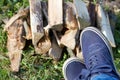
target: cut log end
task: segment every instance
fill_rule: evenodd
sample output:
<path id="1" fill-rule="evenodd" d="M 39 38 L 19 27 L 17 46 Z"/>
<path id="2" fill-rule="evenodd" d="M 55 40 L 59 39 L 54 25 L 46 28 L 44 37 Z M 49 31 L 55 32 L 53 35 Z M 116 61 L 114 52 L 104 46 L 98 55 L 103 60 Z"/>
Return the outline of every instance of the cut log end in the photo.
<path id="1" fill-rule="evenodd" d="M 48 36 L 44 36 L 43 38 L 39 40 L 38 44 L 35 46 L 34 45 L 36 53 L 39 54 L 44 54 L 48 52 L 51 47 L 51 42 Z"/>

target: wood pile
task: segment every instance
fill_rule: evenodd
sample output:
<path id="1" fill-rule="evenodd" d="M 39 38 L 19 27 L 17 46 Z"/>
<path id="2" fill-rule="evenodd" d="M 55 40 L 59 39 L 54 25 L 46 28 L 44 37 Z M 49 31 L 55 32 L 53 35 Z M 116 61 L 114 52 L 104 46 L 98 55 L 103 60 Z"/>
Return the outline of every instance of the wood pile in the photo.
<path id="1" fill-rule="evenodd" d="M 26 9 L 21 10 L 9 20 L 5 26 L 4 30 L 7 31 L 7 37 L 8 35 L 7 43 L 8 53 L 10 60 L 11 64 L 11 68 L 13 72 L 18 72 L 19 70 L 20 63 L 23 49 L 25 47 L 27 39 L 28 40 L 32 40 L 32 43 L 35 49 L 35 53 L 38 54 L 47 54 L 55 60 L 57 61 L 60 60 L 61 57 L 63 52 L 65 48 L 71 56 L 76 56 L 80 57 L 81 60 L 83 60 L 82 55 L 82 53 L 79 46 L 79 36 L 81 31 L 86 27 L 92 26 L 96 27 L 101 30 L 106 37 L 110 42 L 112 47 L 115 47 L 115 43 L 111 29 L 110 25 L 109 20 L 108 14 L 104 11 L 103 7 L 99 4 L 93 4 L 92 2 L 86 3 L 81 0 L 75 0 L 72 2 L 64 2 L 64 0 L 48 0 L 48 2 L 44 2 L 39 0 L 29 0 L 30 7 L 24 8 Z"/>

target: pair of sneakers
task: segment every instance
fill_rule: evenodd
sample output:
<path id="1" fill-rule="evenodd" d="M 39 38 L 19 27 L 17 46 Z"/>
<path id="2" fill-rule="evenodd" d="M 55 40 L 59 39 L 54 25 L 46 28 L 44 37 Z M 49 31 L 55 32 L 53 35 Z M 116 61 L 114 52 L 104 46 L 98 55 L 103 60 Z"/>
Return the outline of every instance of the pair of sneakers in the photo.
<path id="1" fill-rule="evenodd" d="M 96 76 L 102 74 L 106 74 L 115 78 L 118 80 L 120 79 L 115 67 L 114 63 L 113 62 L 112 50 L 109 43 L 102 33 L 97 29 L 93 27 L 89 27 L 85 28 L 81 33 L 80 38 L 80 44 L 82 51 L 84 59 L 84 63 L 79 60 L 79 58 L 75 57 L 69 58 L 68 61 L 67 59 L 63 65 L 63 73 L 65 80 L 89 80 L 94 76 Z"/>

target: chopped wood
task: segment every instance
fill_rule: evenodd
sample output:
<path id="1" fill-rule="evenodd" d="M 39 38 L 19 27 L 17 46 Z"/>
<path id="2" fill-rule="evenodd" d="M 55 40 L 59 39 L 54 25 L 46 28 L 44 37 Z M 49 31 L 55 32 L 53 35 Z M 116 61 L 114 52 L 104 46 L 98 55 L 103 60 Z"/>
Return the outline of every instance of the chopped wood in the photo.
<path id="1" fill-rule="evenodd" d="M 63 0 L 48 0 L 48 20 L 49 18 L 48 22 L 51 27 L 52 28 L 56 30 L 61 31 L 63 28 L 62 23 L 63 25 Z"/>
<path id="2" fill-rule="evenodd" d="M 84 61 L 82 53 L 80 49 L 79 42 L 80 33 L 82 29 L 91 25 L 91 26 L 98 26 L 99 25 L 103 34 L 104 34 L 114 48 L 116 46 L 110 26 L 109 18 L 107 12 L 106 14 L 100 5 L 96 6 L 98 4 L 94 5 L 92 2 L 88 2 L 84 3 L 83 0 L 73 0 L 74 3 L 70 2 L 62 2 L 65 0 L 48 0 L 48 2 L 42 2 L 42 0 L 29 0 L 30 5 L 30 9 L 29 7 L 23 10 L 21 10 L 15 15 L 7 22 L 7 20 L 3 20 L 6 24 L 4 29 L 7 31 L 7 37 L 8 35 L 7 42 L 8 53 L 10 60 L 11 64 L 11 68 L 13 72 L 18 72 L 19 70 L 22 52 L 23 48 L 24 48 L 26 43 L 26 39 L 28 40 L 32 39 L 32 43 L 35 49 L 36 54 L 48 55 L 57 61 L 60 60 L 60 59 L 62 55 L 62 50 L 63 52 L 65 48 L 70 56 L 71 57 L 75 57 L 75 56 L 79 57 L 81 61 Z M 98 21 L 98 25 L 97 25 L 97 21 Z M 87 8 L 88 5 L 88 10 Z M 88 0 L 90 1 L 92 0 Z"/>
<path id="3" fill-rule="evenodd" d="M 98 17 L 97 20 L 98 18 L 98 23 L 100 27 L 102 32 L 106 37 L 110 43 L 112 47 L 116 47 L 115 41 L 113 36 L 112 32 L 109 21 L 108 14 L 104 12 L 103 8 L 100 6 L 102 5 L 98 5 L 98 10 L 97 8 L 98 12 L 97 10 Z"/>
<path id="4" fill-rule="evenodd" d="M 81 0 L 74 0 L 74 3 L 76 11 L 76 16 L 79 22 L 79 29 L 82 29 L 89 26 L 90 24 L 90 19 L 89 15 L 86 4 Z"/>
<path id="5" fill-rule="evenodd" d="M 76 39 L 77 29 L 73 30 L 67 30 L 63 36 L 62 36 L 61 40 L 61 44 L 62 44 L 69 48 L 73 50 L 75 48 L 76 44 L 76 40 L 75 37 Z"/>
<path id="6" fill-rule="evenodd" d="M 11 64 L 11 68 L 13 72 L 18 72 L 19 70 L 19 66 L 21 58 L 22 50 L 25 46 L 26 40 L 22 37 L 25 36 L 25 31 L 23 26 L 23 22 L 22 19 L 19 19 L 15 21 L 12 25 L 8 27 L 7 34 L 8 38 L 7 41 L 7 45 L 8 53 L 10 60 Z"/>
<path id="7" fill-rule="evenodd" d="M 64 12 L 65 18 L 64 16 L 65 22 L 65 27 L 69 29 L 77 29 L 78 27 L 78 25 L 75 13 L 74 6 L 72 3 L 68 2 L 64 4 Z"/>
<path id="8" fill-rule="evenodd" d="M 36 0 L 32 1 L 34 0 L 29 0 L 30 6 L 30 15 L 31 27 L 32 35 L 32 39 L 33 45 L 35 45 L 36 46 L 39 40 L 44 36 L 43 23 L 42 12 L 41 1 L 40 0 Z"/>
<path id="9" fill-rule="evenodd" d="M 29 27 L 26 21 L 23 22 L 23 23 L 25 30 L 26 35 L 23 37 L 28 40 L 32 39 L 32 35 L 31 31 L 30 26 Z"/>
<path id="10" fill-rule="evenodd" d="M 47 32 L 46 32 L 43 38 L 41 38 L 36 46 L 34 46 L 35 48 L 36 53 L 39 54 L 44 54 L 48 52 L 51 47 L 51 42 L 49 37 L 49 33 Z"/>
<path id="11" fill-rule="evenodd" d="M 60 47 L 57 42 L 54 36 L 52 38 L 52 42 L 51 47 L 48 53 L 50 57 L 51 57 L 55 60 L 57 61 L 60 60 L 62 53 L 63 48 Z"/>
<path id="12" fill-rule="evenodd" d="M 10 60 L 11 66 L 11 71 L 14 72 L 18 72 L 19 70 L 21 58 L 22 54 L 22 50 L 15 50 L 11 52 L 8 52 Z"/>
<path id="13" fill-rule="evenodd" d="M 25 31 L 23 25 L 23 21 L 20 19 L 19 19 L 17 20 L 8 28 L 7 33 L 7 38 L 8 36 L 7 41 L 7 47 L 8 51 L 11 51 L 9 52 L 16 50 L 22 50 L 24 47 L 26 42 L 25 38 L 22 37 L 25 36 Z"/>
<path id="14" fill-rule="evenodd" d="M 27 16 L 29 12 L 29 7 L 25 8 L 24 10 L 22 10 L 15 15 L 11 18 L 10 19 L 7 23 L 4 28 L 4 31 L 7 31 L 8 27 L 12 25 L 18 18 L 27 17 Z"/>

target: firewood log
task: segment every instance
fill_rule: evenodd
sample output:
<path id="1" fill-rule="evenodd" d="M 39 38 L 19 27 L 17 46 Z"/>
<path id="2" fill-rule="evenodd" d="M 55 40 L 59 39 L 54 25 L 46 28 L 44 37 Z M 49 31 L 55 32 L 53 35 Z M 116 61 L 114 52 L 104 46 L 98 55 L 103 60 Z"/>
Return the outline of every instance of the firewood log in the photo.
<path id="1" fill-rule="evenodd" d="M 89 26 L 90 24 L 90 19 L 89 15 L 86 4 L 81 0 L 74 0 L 74 3 L 77 15 L 76 16 L 78 20 L 79 24 L 79 29 L 82 29 Z"/>
<path id="2" fill-rule="evenodd" d="M 7 42 L 7 46 L 9 58 L 10 58 L 11 66 L 12 71 L 15 72 L 19 71 L 19 65 L 21 58 L 22 50 L 25 46 L 26 40 L 22 37 L 25 36 L 25 32 L 22 19 L 19 19 L 15 21 L 12 25 L 8 27 L 7 32 L 7 38 L 8 36 Z"/>
<path id="3" fill-rule="evenodd" d="M 112 33 L 109 21 L 108 14 L 106 13 L 105 12 L 101 6 L 102 5 L 98 5 L 98 10 L 97 8 L 98 12 L 97 10 L 98 17 L 97 15 L 98 19 L 97 17 L 98 21 L 98 24 L 101 29 L 102 32 L 106 37 L 110 43 L 112 47 L 116 47 L 115 41 Z"/>
<path id="4" fill-rule="evenodd" d="M 64 45 L 69 48 L 73 50 L 75 48 L 76 44 L 76 39 L 75 38 L 78 30 L 76 29 L 74 30 L 67 30 L 63 36 L 62 36 L 61 40 L 61 44 Z"/>
<path id="5" fill-rule="evenodd" d="M 30 6 L 30 15 L 31 27 L 32 35 L 32 39 L 33 45 L 35 45 L 36 46 L 39 40 L 44 36 L 43 23 L 42 13 L 41 2 L 40 0 L 29 0 Z"/>
<path id="6" fill-rule="evenodd" d="M 29 7 L 25 8 L 25 9 L 20 11 L 15 15 L 11 18 L 10 19 L 7 23 L 4 28 L 4 31 L 7 31 L 8 27 L 12 25 L 18 18 L 27 17 L 27 16 L 29 12 Z"/>
<path id="7" fill-rule="evenodd" d="M 51 47 L 51 42 L 49 36 L 49 32 L 45 32 L 45 34 L 43 38 L 41 38 L 36 46 L 34 46 L 35 50 L 36 53 L 39 54 L 44 54 L 48 52 Z"/>
<path id="8" fill-rule="evenodd" d="M 65 27 L 68 29 L 77 29 L 78 27 L 78 25 L 76 17 L 74 5 L 70 2 L 68 2 L 64 4 L 64 17 L 65 21 L 64 19 L 65 23 Z"/>
<path id="9" fill-rule="evenodd" d="M 62 27 L 63 23 L 63 0 L 48 0 L 48 21 L 50 28 L 60 31 L 63 29 L 63 25 Z"/>
<path id="10" fill-rule="evenodd" d="M 53 58 L 53 59 L 57 61 L 60 60 L 62 53 L 63 48 L 60 47 L 57 42 L 54 35 L 52 35 L 54 36 L 50 38 L 52 38 L 51 44 L 52 42 L 51 47 L 48 54 L 49 54 L 49 56 Z"/>

